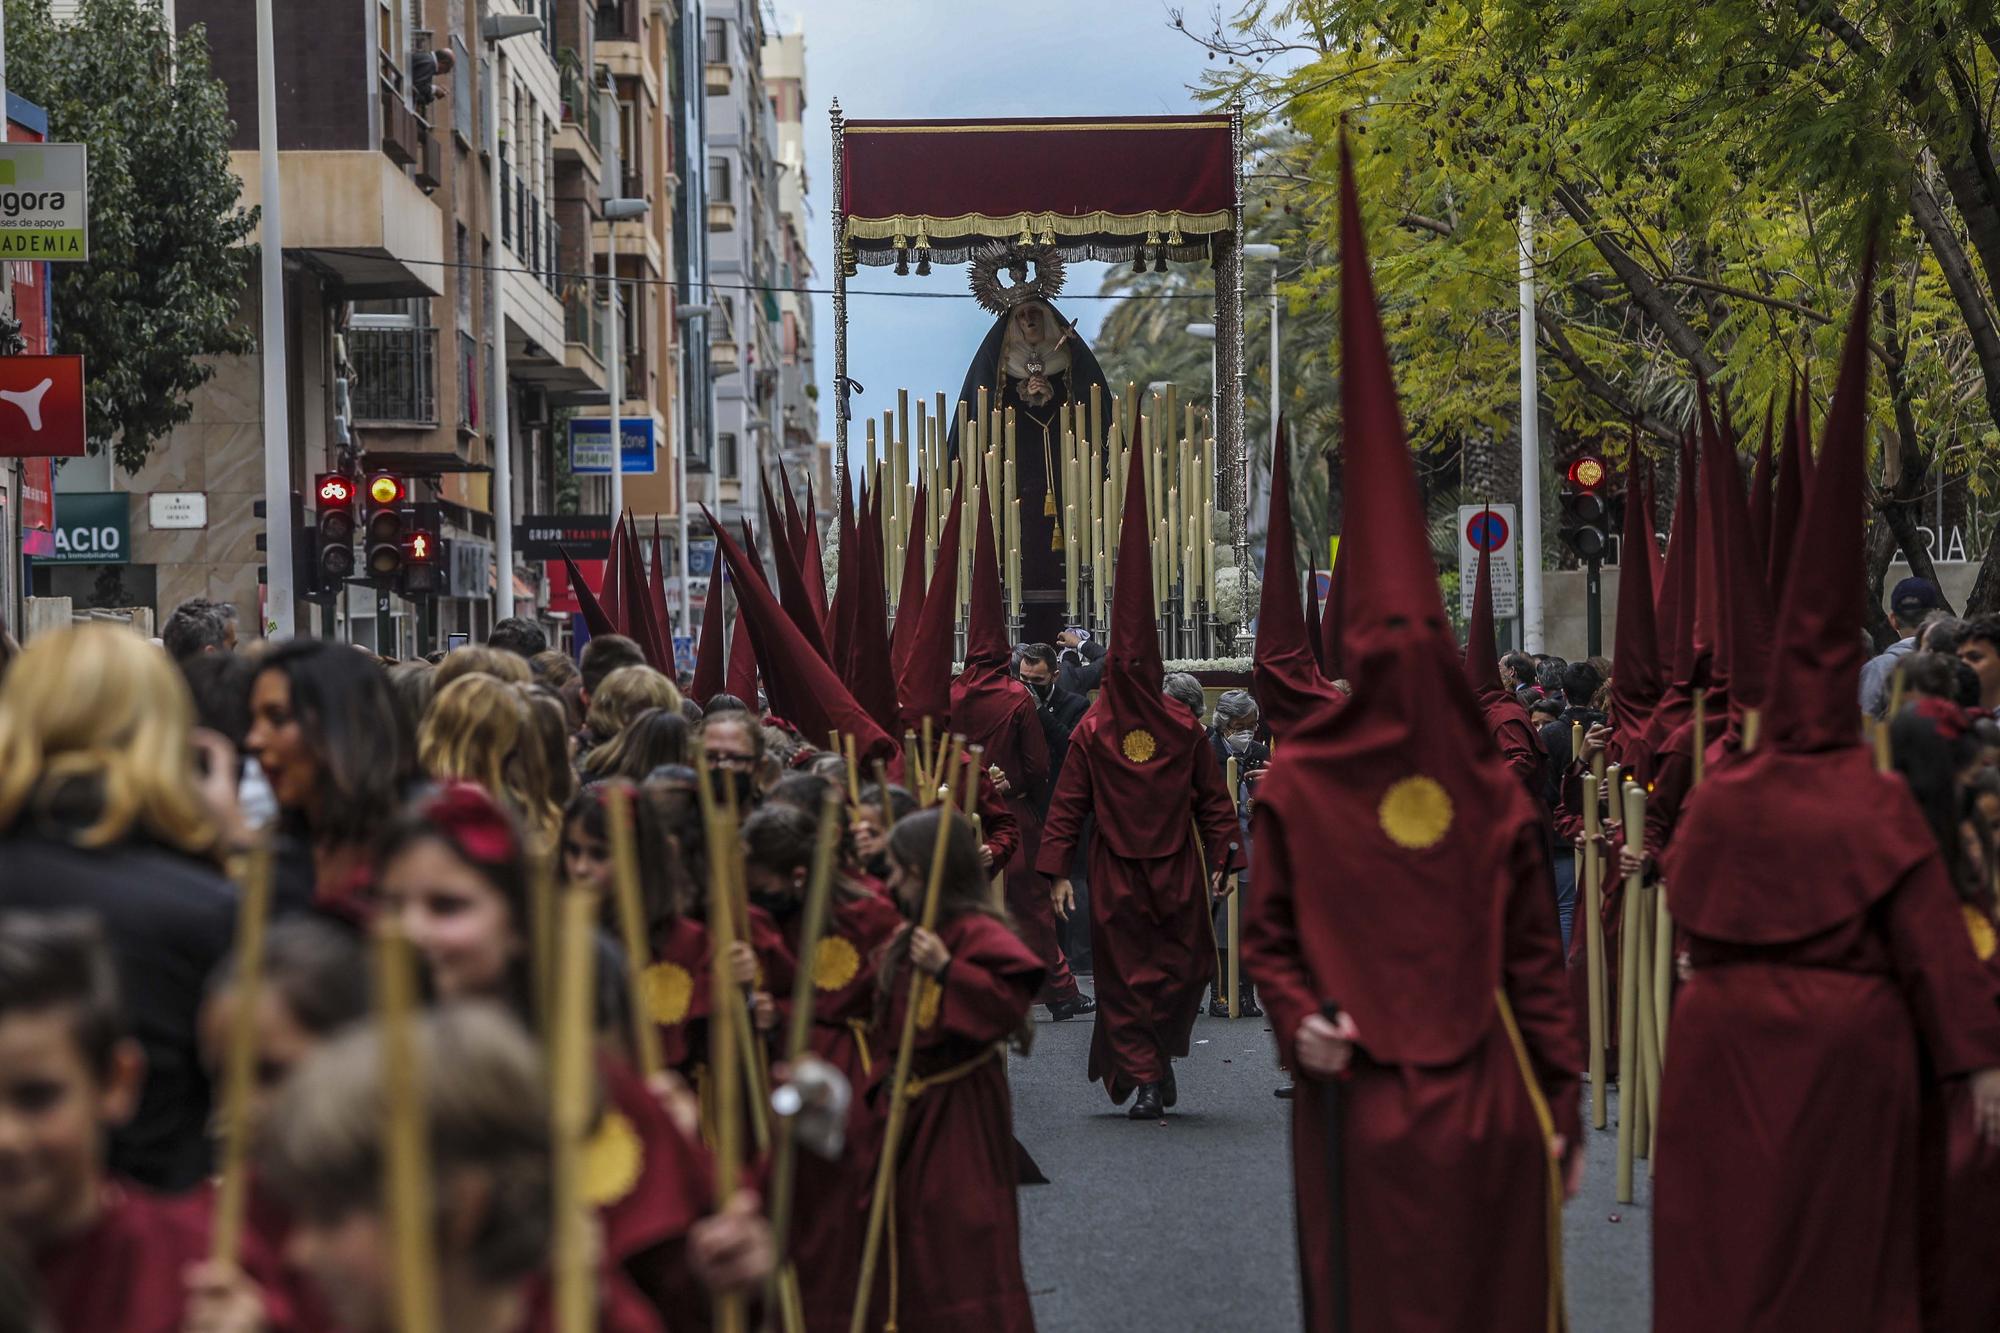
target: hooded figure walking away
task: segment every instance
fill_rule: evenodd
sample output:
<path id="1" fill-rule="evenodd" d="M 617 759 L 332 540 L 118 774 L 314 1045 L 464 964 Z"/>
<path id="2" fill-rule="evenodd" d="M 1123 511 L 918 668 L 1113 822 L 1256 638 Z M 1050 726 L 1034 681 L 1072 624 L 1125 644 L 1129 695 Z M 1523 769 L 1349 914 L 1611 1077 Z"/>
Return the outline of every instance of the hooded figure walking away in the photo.
<path id="1" fill-rule="evenodd" d="M 1855 691 L 1861 665 L 1870 274 L 1864 272 L 1794 554 L 1776 634 L 1770 692 L 1758 747 L 1714 772 L 1690 795 L 1663 867 L 1673 919 L 1685 936 L 1689 975 L 1676 994 L 1659 1104 L 1654 1223 L 1654 1328 L 1660 1333 L 1826 1329 L 1911 1333 L 1919 1328 L 1920 1078 L 1965 1075 L 1987 1141 L 2000 1139 L 2000 1022 L 1992 978 L 1978 963 L 1934 839 L 1902 779 L 1879 771 L 1861 737 Z"/>
<path id="2" fill-rule="evenodd" d="M 1116 1105 L 1137 1093 L 1130 1117 L 1156 1120 L 1178 1099 L 1171 1061 L 1188 1053 L 1190 1036 L 1216 966 L 1209 897 L 1240 864 L 1240 826 L 1205 729 L 1183 704 L 1163 696 L 1164 669 L 1151 602 L 1152 572 L 1142 452 L 1132 453 L 1113 596 L 1112 632 L 1101 691 L 1073 735 L 1046 821 L 1035 868 L 1053 880 L 1052 903 L 1065 920 L 1076 901 L 1067 875 L 1087 814 L 1096 820 L 1090 855 L 1090 905 L 1097 1011 L 1088 1066 L 1089 1079 L 1102 1082 Z"/>
<path id="3" fill-rule="evenodd" d="M 1293 1106 L 1293 1164 L 1306 1327 L 1316 1333 L 1352 1329 L 1378 1333 L 1542 1333 L 1560 1326 L 1561 1167 L 1580 1179 L 1579 1040 L 1566 988 L 1544 836 L 1532 801 L 1503 762 L 1472 693 L 1442 603 L 1369 275 L 1348 154 L 1342 144 L 1342 462 L 1346 509 L 1341 660 L 1354 688 L 1345 705 L 1320 709 L 1289 731 L 1265 777 L 1253 822 L 1260 890 L 1246 927 L 1245 956 L 1297 1084 Z"/>

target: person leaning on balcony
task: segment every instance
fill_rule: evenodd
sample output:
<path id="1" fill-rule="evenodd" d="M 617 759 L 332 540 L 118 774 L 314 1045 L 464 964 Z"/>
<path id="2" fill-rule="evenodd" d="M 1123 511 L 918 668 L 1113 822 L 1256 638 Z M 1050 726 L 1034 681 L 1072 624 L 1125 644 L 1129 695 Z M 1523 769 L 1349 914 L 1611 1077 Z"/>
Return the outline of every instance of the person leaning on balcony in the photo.
<path id="1" fill-rule="evenodd" d="M 419 50 L 412 58 L 411 81 L 415 105 L 421 109 L 447 96 L 447 89 L 436 86 L 437 76 L 450 74 L 456 61 L 450 51 Z"/>

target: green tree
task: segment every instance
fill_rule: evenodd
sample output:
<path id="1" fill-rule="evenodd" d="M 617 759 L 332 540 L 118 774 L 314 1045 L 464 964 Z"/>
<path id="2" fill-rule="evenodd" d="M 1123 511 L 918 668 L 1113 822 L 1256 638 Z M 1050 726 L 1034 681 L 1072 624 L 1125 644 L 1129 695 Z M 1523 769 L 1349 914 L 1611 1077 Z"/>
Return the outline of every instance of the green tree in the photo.
<path id="1" fill-rule="evenodd" d="M 54 265 L 53 340 L 57 350 L 86 357 L 89 441 L 93 453 L 108 448 L 127 472 L 142 467 L 156 441 L 192 416 L 191 394 L 215 373 L 207 358 L 251 351 L 255 341 L 236 319 L 253 251 L 247 244 L 257 219 L 239 205 L 240 186 L 229 165 L 232 129 L 223 85 L 211 75 L 205 33 L 198 25 L 174 38 L 157 3 L 146 0 L 84 0 L 72 22 L 58 25 L 46 0 L 6 0 L 8 75 L 12 90 L 47 110 L 50 140 L 88 145 L 90 263 Z"/>

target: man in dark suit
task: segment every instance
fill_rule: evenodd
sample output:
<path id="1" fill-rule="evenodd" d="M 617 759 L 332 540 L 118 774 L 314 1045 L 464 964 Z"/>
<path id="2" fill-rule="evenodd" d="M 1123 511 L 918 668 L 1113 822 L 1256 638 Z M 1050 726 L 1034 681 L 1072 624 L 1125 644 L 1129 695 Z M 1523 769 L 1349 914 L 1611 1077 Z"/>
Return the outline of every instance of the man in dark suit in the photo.
<path id="1" fill-rule="evenodd" d="M 1050 775 L 1044 789 L 1041 814 L 1046 817 L 1048 797 L 1056 789 L 1072 733 L 1090 707 L 1087 695 L 1069 686 L 1070 668 L 1049 644 L 1025 643 L 1016 646 L 1014 657 L 1016 675 L 1036 697 L 1038 717 L 1045 735 L 1050 761 Z M 1087 824 L 1071 869 L 1071 882 L 1079 904 L 1059 930 L 1060 941 L 1073 973 L 1089 972 L 1092 966 L 1088 906 L 1088 852 L 1091 830 Z M 1101 673 L 1101 663 L 1090 669 L 1093 674 Z M 1100 660 L 1103 654 L 1101 645 L 1096 652 Z"/>
<path id="2" fill-rule="evenodd" d="M 1056 678 L 1064 690 L 1085 698 L 1100 686 L 1103 674 L 1106 649 L 1103 642 L 1086 631 L 1080 632 L 1066 629 L 1057 636 L 1056 647 L 1060 650 Z"/>

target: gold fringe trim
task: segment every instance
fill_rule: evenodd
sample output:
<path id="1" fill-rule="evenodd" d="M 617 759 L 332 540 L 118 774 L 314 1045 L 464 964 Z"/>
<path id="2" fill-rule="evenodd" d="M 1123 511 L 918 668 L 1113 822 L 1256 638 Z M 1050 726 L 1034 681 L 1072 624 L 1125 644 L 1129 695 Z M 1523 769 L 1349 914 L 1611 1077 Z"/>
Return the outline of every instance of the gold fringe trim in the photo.
<path id="1" fill-rule="evenodd" d="M 1105 235 L 1146 237 L 1149 244 L 1158 244 L 1162 231 L 1175 238 L 1187 234 L 1206 235 L 1230 231 L 1234 221 L 1230 209 L 1205 213 L 1157 212 L 1122 214 L 1103 211 L 1074 215 L 1045 212 L 1024 212 L 1001 216 L 972 213 L 950 217 L 904 214 L 881 217 L 848 216 L 845 234 L 851 239 L 895 242 L 900 246 L 908 236 L 956 238 L 972 236 L 989 236 L 1031 243 L 1038 234 L 1046 245 L 1054 243 L 1054 238 Z"/>
<path id="2" fill-rule="evenodd" d="M 1231 130 L 1228 119 L 1180 121 L 1094 122 L 1087 121 L 1021 124 L 975 124 L 949 125 L 918 123 L 860 124 L 845 122 L 841 132 L 847 137 L 869 134 L 979 134 L 1092 131 L 1130 131 L 1134 132 L 1204 130 L 1226 133 Z"/>
<path id="3" fill-rule="evenodd" d="M 1546 1146 L 1555 1133 L 1552 1113 L 1533 1071 L 1531 1060 L 1510 1003 L 1503 989 L 1496 989 L 1498 1009 L 1543 1138 L 1543 1155 L 1547 1163 L 1547 1201 L 1546 1205 L 1548 1260 L 1547 1327 L 1550 1333 L 1563 1333 L 1567 1328 L 1564 1294 L 1562 1213 L 1564 1194 L 1561 1163 L 1548 1154 Z M 1578 1143 L 1571 1147 L 1581 1152 L 1584 1146 Z"/>

